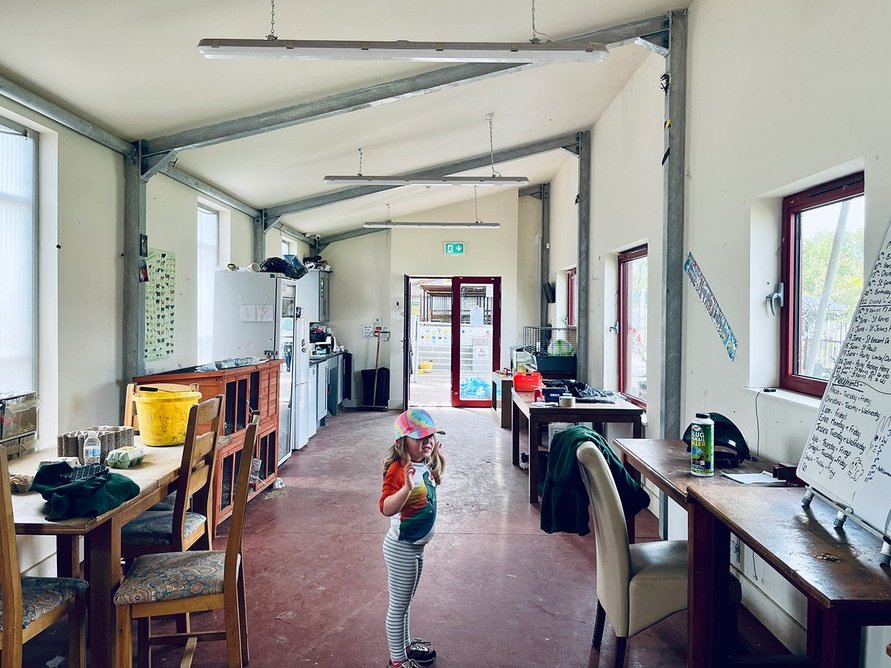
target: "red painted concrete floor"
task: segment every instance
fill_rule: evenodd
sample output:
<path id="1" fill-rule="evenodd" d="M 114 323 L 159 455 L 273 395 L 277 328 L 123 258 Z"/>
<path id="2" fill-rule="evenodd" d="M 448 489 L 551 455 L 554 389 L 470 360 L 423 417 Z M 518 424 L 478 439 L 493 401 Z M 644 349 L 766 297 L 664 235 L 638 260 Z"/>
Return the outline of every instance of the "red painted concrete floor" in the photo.
<path id="1" fill-rule="evenodd" d="M 615 639 L 608 623 L 600 654 L 590 649 L 595 606 L 595 553 L 592 535 L 546 534 L 539 529 L 539 510 L 526 502 L 527 475 L 510 464 L 510 431 L 499 429 L 490 410 L 435 408 L 429 410 L 447 434 L 443 440 L 449 463 L 439 494 L 440 503 L 436 535 L 426 550 L 424 573 L 412 609 L 412 633 L 435 643 L 438 668 L 527 667 L 614 665 Z M 381 459 L 392 440 L 394 413 L 350 412 L 335 418 L 279 471 L 286 487 L 268 491 L 249 503 L 245 533 L 245 555 L 252 668 L 387 666 L 384 622 L 387 603 L 386 574 L 380 546 L 389 521 L 377 509 L 382 477 Z M 686 613 L 679 613 L 629 640 L 626 666 L 657 667 L 684 666 L 686 658 Z M 54 628 L 47 637 L 32 643 L 26 665 L 43 666 L 59 653 L 64 654 L 64 634 Z M 194 666 L 225 666 L 223 643 L 199 643 Z M 154 666 L 179 666 L 181 649 L 160 647 L 153 652 Z M 655 538 L 656 520 L 646 511 L 637 518 L 638 536 Z M 193 617 L 196 628 L 213 627 L 217 617 L 208 613 Z M 221 534 L 217 547 L 223 548 L 225 539 Z"/>

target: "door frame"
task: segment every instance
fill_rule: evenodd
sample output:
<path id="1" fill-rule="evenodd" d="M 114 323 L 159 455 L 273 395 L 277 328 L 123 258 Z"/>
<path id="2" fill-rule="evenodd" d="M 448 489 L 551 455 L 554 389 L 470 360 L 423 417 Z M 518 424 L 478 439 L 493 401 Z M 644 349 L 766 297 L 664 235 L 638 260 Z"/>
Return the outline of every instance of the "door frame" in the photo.
<path id="1" fill-rule="evenodd" d="M 460 399 L 460 366 L 461 286 L 465 284 L 491 284 L 493 288 L 492 321 L 493 330 L 492 347 L 492 371 L 498 370 L 500 362 L 501 315 L 501 276 L 452 276 L 452 324 L 451 349 L 452 355 L 451 370 L 451 384 L 450 393 L 452 407 L 491 407 L 491 399 L 476 400 Z"/>

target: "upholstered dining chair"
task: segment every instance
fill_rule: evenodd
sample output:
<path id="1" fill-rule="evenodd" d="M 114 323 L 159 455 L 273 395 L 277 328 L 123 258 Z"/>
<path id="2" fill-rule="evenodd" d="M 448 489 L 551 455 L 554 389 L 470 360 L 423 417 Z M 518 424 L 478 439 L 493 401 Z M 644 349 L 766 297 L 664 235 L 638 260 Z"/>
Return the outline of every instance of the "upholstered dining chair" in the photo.
<path id="1" fill-rule="evenodd" d="M 249 486 L 251 462 L 256 444 L 258 418 L 254 418 L 245 432 L 245 441 L 238 463 L 234 505 L 225 551 L 213 550 L 149 554 L 137 557 L 115 594 L 118 646 L 117 668 L 130 668 L 132 664 L 132 641 L 131 620 L 137 620 L 139 666 L 143 668 L 150 666 L 152 644 L 185 644 L 185 653 L 181 666 L 189 666 L 198 641 L 225 640 L 227 647 L 227 667 L 240 668 L 248 663 L 249 658 L 242 551 L 242 537 Z M 224 629 L 215 631 L 194 631 L 152 636 L 150 617 L 222 609 L 224 614 Z"/>
<path id="2" fill-rule="evenodd" d="M 154 383 L 142 385 L 135 383 L 128 383 L 126 387 L 124 410 L 123 425 L 132 427 L 135 434 L 139 434 L 140 430 L 135 399 L 136 392 L 142 387 L 150 387 L 156 390 L 174 392 L 199 391 L 199 383 L 188 384 Z M 151 511 L 173 511 L 175 504 L 175 492 L 151 507 Z"/>
<path id="3" fill-rule="evenodd" d="M 156 506 L 140 515 L 122 528 L 121 541 L 122 556 L 127 564 L 140 555 L 158 552 L 185 551 L 193 547 L 210 550 L 213 533 L 213 504 L 212 483 L 223 401 L 222 394 L 191 406 L 189 413 L 181 466 L 172 510 L 160 509 Z M 209 425 L 207 431 L 198 434 L 199 425 Z"/>
<path id="4" fill-rule="evenodd" d="M 592 645 L 600 649 L 605 619 L 609 618 L 617 638 L 615 666 L 621 668 L 624 664 L 627 639 L 674 613 L 687 608 L 687 541 L 663 541 L 629 544 L 625 520 L 619 495 L 602 453 L 592 442 L 581 445 L 577 452 L 581 473 L 593 510 L 597 565 L 596 570 L 597 607 Z"/>
<path id="5" fill-rule="evenodd" d="M 0 656 L 0 667 L 5 668 L 21 668 L 23 659 L 23 645 L 41 632 L 67 615 L 68 619 L 68 666 L 84 668 L 86 664 L 85 607 L 87 582 L 73 578 L 25 577 L 20 575 L 7 457 L 0 447 L 0 547 Z"/>

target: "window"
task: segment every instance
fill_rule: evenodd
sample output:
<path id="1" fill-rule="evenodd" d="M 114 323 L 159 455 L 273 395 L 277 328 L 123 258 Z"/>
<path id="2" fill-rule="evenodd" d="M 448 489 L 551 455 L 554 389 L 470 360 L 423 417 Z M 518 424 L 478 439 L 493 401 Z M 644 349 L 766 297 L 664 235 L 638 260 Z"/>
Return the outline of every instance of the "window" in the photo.
<path id="1" fill-rule="evenodd" d="M 214 273 L 218 265 L 219 257 L 219 212 L 199 205 L 197 215 L 197 270 L 196 275 L 197 297 L 197 362 L 203 363 L 213 360 L 214 282 Z"/>
<path id="2" fill-rule="evenodd" d="M 282 256 L 289 255 L 295 255 L 296 246 L 295 242 L 288 239 L 282 238 L 281 243 L 281 250 Z"/>
<path id="3" fill-rule="evenodd" d="M 785 302 L 781 324 L 781 356 L 780 385 L 784 388 L 821 397 L 833 369 L 862 291 L 864 276 L 864 177 L 862 172 L 788 196 L 783 200 L 782 279 L 785 286 Z"/>
<path id="4" fill-rule="evenodd" d="M 0 266 L 0 391 L 24 392 L 37 390 L 37 248 L 36 243 L 37 221 L 37 139 L 35 134 L 4 119 L 0 119 L 0 255 L 3 259 Z"/>
<path id="5" fill-rule="evenodd" d="M 619 391 L 625 394 L 632 402 L 645 407 L 647 399 L 647 323 L 648 291 L 647 246 L 641 246 L 619 254 L 619 321 L 618 325 L 619 337 Z"/>

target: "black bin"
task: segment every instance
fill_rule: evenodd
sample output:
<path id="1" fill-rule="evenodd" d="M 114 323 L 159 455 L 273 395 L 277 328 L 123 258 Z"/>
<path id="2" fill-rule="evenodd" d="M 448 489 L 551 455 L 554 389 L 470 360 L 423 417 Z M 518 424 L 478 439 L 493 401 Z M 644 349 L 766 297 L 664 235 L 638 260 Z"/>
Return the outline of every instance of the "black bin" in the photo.
<path id="1" fill-rule="evenodd" d="M 365 369 L 361 371 L 361 375 L 363 392 L 363 405 L 368 406 L 388 406 L 389 397 L 390 375 L 389 368 L 383 367 L 377 369 L 377 383 L 376 392 L 374 391 L 375 381 L 375 369 Z M 371 401 L 373 392 L 375 394 L 374 401 Z"/>

